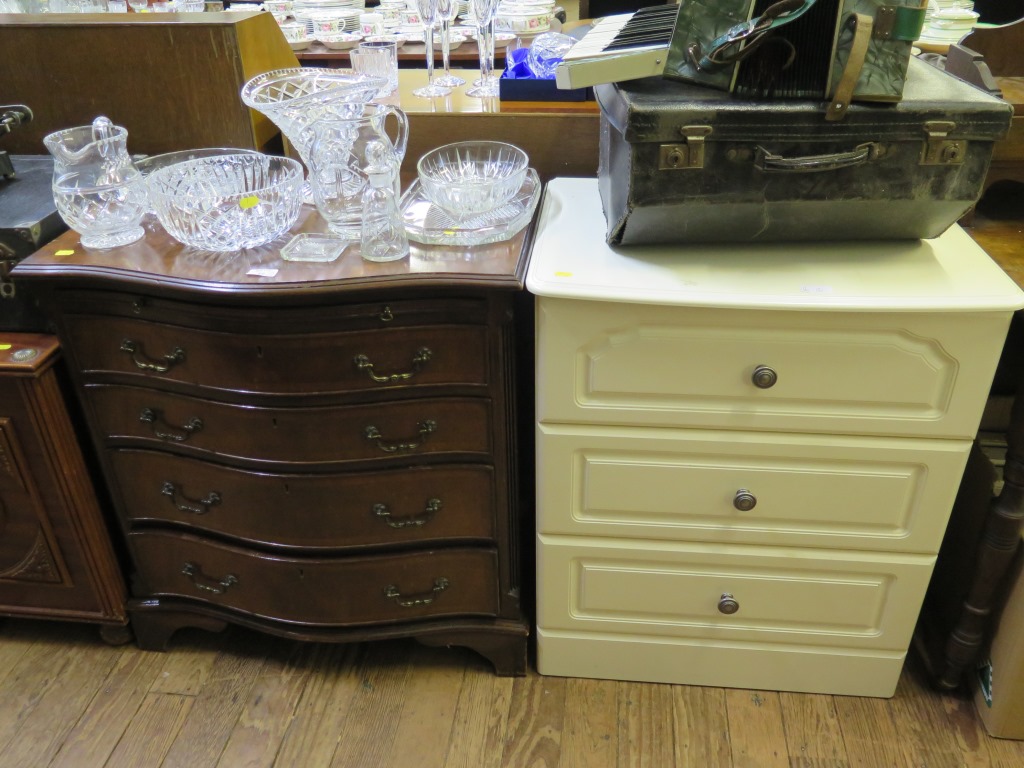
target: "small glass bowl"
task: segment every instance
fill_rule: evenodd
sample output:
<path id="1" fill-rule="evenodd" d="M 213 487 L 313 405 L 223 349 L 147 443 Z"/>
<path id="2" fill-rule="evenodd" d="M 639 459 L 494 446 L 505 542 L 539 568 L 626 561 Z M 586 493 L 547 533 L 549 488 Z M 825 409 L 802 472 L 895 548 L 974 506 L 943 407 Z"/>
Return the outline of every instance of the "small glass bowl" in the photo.
<path id="1" fill-rule="evenodd" d="M 493 141 L 467 141 L 442 146 L 424 154 L 417 163 L 418 177 L 425 195 L 430 201 L 458 219 L 486 212 L 502 206 L 511 199 L 522 186 L 526 177 L 529 161 L 526 152 L 511 144 Z"/>
<path id="2" fill-rule="evenodd" d="M 301 164 L 294 159 L 253 153 L 211 156 L 168 165 L 154 171 L 146 178 L 150 202 L 160 222 L 172 237 L 186 245 L 212 251 L 232 251 L 264 245 L 288 231 L 298 218 L 302 202 L 301 192 L 303 173 Z"/>

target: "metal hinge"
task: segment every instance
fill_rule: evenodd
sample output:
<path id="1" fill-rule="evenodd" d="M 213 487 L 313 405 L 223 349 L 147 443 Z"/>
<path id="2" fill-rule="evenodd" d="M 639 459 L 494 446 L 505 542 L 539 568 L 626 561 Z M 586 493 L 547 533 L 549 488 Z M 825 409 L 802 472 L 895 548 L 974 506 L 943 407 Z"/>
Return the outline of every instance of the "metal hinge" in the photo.
<path id="1" fill-rule="evenodd" d="M 957 125 L 951 121 L 928 121 L 923 125 L 928 137 L 923 148 L 919 164 L 924 165 L 954 165 L 963 163 L 967 147 L 967 141 L 962 139 L 949 139 L 948 135 Z"/>
<path id="2" fill-rule="evenodd" d="M 679 130 L 686 142 L 682 143 L 661 144 L 659 148 L 659 170 L 699 169 L 704 168 L 704 156 L 705 150 L 704 139 L 712 133 L 712 126 L 700 125 L 681 126 Z"/>

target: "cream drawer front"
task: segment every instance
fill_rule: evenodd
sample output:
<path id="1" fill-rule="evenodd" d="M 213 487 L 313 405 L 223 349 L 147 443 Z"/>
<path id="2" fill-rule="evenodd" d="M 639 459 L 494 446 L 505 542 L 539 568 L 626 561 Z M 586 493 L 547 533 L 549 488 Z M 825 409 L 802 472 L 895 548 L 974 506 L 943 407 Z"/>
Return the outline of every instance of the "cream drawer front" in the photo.
<path id="1" fill-rule="evenodd" d="M 927 553 L 937 552 L 970 448 L 970 441 L 881 438 L 857 436 L 835 437 L 718 431 L 540 424 L 537 443 L 537 526 L 540 533 L 674 540 L 691 540 Z"/>
<path id="2" fill-rule="evenodd" d="M 599 423 L 971 438 L 975 434 L 1010 316 L 996 313 L 846 313 L 696 309 L 540 298 L 538 302 L 537 413 L 539 420 Z M 764 369 L 760 387 L 754 383 L 756 369 Z"/>
<path id="3" fill-rule="evenodd" d="M 538 535 L 538 627 L 549 630 L 676 636 L 707 640 L 904 650 L 909 643 L 934 562 L 933 556 L 874 555 L 852 552 L 837 553 L 806 549 L 610 541 L 542 535 Z M 730 615 L 719 610 L 723 594 L 738 601 L 738 610 Z"/>

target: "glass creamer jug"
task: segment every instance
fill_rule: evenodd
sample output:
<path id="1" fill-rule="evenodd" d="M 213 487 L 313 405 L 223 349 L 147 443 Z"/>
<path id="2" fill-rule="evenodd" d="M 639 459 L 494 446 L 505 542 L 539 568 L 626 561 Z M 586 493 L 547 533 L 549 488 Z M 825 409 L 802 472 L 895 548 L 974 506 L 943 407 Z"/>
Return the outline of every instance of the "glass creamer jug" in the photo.
<path id="1" fill-rule="evenodd" d="M 366 150 L 374 142 L 380 142 L 393 157 L 392 162 L 396 168 L 400 166 L 405 154 L 408 137 L 408 121 L 404 112 L 397 107 L 372 103 L 364 105 L 361 117 L 348 120 L 332 119 L 319 121 L 312 126 L 314 135 L 309 152 L 309 177 L 315 205 L 332 232 L 347 239 L 359 240 L 361 234 L 362 196 L 368 184 Z M 395 132 L 393 139 L 387 132 L 388 117 L 394 118 Z M 395 196 L 399 196 L 397 173 L 395 179 Z"/>
<path id="2" fill-rule="evenodd" d="M 44 137 L 43 143 L 54 158 L 52 190 L 58 211 L 66 223 L 81 235 L 81 242 L 86 247 L 107 248 L 128 244 L 141 238 L 144 233 L 141 222 L 147 207 L 146 194 L 143 179 L 127 152 L 127 130 L 104 117 L 97 117 L 92 124 L 57 131 Z"/>

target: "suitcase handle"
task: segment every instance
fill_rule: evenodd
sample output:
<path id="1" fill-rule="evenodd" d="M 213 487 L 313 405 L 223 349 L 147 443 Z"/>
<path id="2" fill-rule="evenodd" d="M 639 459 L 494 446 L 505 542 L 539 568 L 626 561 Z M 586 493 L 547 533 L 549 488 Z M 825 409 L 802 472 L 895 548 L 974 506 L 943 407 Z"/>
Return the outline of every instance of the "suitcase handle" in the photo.
<path id="1" fill-rule="evenodd" d="M 830 171 L 860 165 L 878 156 L 878 144 L 870 142 L 859 145 L 851 151 L 799 157 L 785 157 L 773 153 L 761 146 L 757 146 L 754 161 L 756 169 L 766 172 L 791 172 L 798 173 Z"/>

